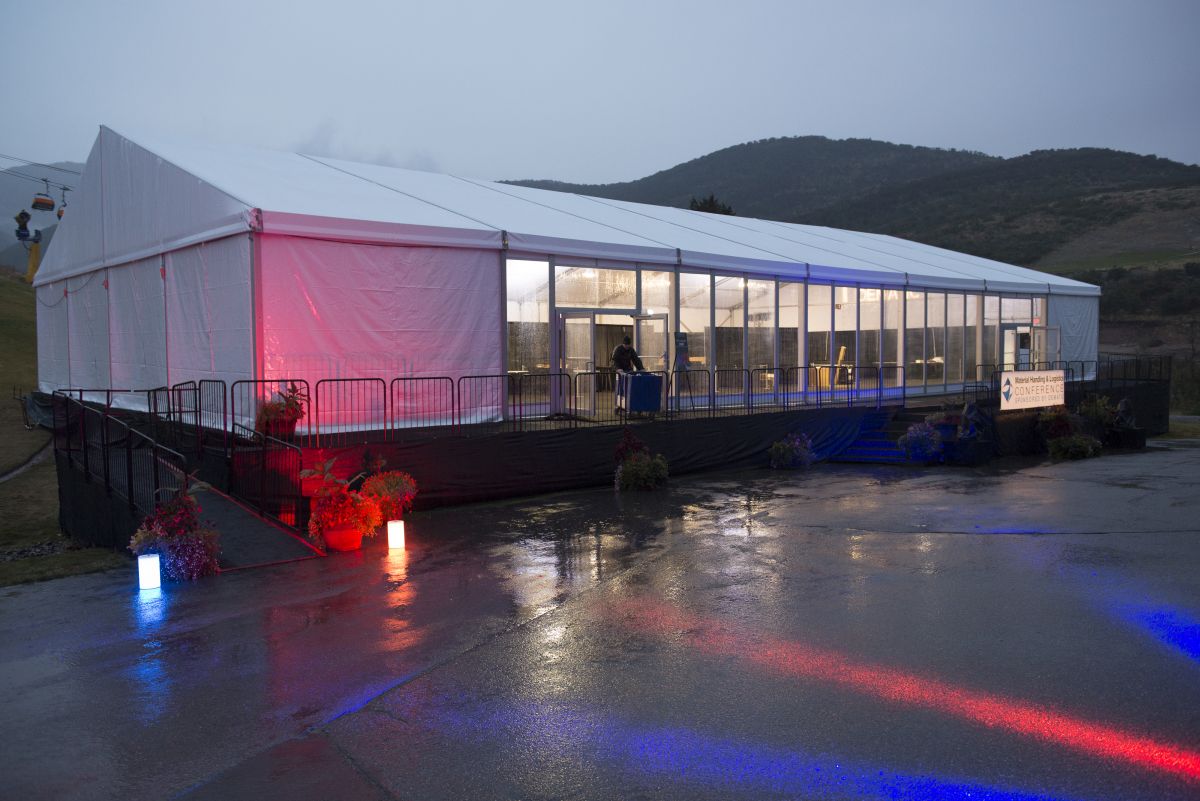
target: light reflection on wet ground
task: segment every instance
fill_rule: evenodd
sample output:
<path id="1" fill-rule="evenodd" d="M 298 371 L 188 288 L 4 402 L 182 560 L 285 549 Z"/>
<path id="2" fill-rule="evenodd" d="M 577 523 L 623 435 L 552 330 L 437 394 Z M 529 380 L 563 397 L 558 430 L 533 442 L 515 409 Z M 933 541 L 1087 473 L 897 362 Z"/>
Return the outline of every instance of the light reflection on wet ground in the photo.
<path id="1" fill-rule="evenodd" d="M 1200 750 L 1200 633 L 1200 547 L 1195 486 L 1200 451 L 1179 449 L 1070 465 L 1029 465 L 1014 473 L 821 466 L 805 475 L 755 471 L 674 480 L 668 493 L 626 496 L 595 490 L 422 513 L 408 520 L 409 550 L 391 554 L 377 542 L 362 553 L 224 576 L 139 597 L 130 576 L 105 574 L 5 590 L 1 598 L 0 772 L 20 797 L 239 797 L 263 785 L 301 799 L 335 775 L 342 797 L 499 798 L 730 797 L 933 798 L 1188 798 L 1200 787 L 1189 774 L 1053 738 L 1033 737 L 987 720 L 889 697 L 809 672 L 784 671 L 753 649 L 787 642 L 862 675 L 912 677 L 971 699 L 996 697 L 1093 724 L 1189 752 Z M 637 626 L 630 609 L 668 609 L 671 626 Z"/>

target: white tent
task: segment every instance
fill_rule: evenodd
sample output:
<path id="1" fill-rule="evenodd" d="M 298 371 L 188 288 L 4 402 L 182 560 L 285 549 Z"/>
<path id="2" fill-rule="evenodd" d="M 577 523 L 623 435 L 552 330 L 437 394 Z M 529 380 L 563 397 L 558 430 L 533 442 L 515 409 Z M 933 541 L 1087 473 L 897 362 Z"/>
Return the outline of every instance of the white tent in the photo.
<path id="1" fill-rule="evenodd" d="M 505 257 L 582 257 L 606 264 L 699 270 L 796 280 L 975 293 L 1017 293 L 1046 297 L 1049 322 L 1060 329 L 1062 359 L 1096 358 L 1098 287 L 1053 275 L 886 236 L 657 207 L 291 153 L 132 140 L 103 126 L 87 161 L 81 185 L 37 276 L 39 380 L 43 392 L 61 388 L 146 388 L 204 379 L 395 376 L 458 376 L 504 373 Z"/>

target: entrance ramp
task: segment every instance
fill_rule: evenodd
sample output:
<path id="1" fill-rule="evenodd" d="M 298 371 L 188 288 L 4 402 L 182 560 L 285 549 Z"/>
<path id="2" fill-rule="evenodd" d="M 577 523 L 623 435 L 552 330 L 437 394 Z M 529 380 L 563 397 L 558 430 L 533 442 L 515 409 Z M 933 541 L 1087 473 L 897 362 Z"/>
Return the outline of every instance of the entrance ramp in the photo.
<path id="1" fill-rule="evenodd" d="M 269 565 L 318 557 L 322 553 L 291 530 L 256 513 L 235 499 L 210 486 L 196 492 L 195 496 L 200 508 L 200 519 L 210 523 L 220 532 L 221 542 L 220 566 L 222 570 L 228 570 Z"/>

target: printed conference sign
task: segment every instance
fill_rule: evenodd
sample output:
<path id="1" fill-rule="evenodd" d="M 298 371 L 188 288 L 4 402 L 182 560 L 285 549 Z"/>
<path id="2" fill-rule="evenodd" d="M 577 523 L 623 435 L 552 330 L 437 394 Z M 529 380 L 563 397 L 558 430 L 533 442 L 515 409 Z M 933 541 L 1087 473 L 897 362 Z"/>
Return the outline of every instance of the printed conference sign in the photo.
<path id="1" fill-rule="evenodd" d="M 1063 405 L 1065 401 L 1065 370 L 1044 370 L 1042 371 L 1025 371 L 1003 372 L 1000 381 L 1001 410 L 1016 410 Z"/>

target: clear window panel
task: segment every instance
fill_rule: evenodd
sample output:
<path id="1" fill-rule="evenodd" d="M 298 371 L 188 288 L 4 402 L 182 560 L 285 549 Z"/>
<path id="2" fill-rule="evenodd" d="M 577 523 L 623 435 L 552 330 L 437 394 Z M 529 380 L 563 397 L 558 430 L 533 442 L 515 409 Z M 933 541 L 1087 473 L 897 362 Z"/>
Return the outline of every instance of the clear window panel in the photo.
<path id="1" fill-rule="evenodd" d="M 781 282 L 779 286 L 779 327 L 780 349 L 780 367 L 799 367 L 801 358 L 801 337 L 805 329 L 805 317 L 804 284 L 796 282 Z"/>
<path id="2" fill-rule="evenodd" d="M 744 369 L 745 305 L 744 291 L 746 283 L 745 279 L 740 277 L 718 276 L 715 280 L 715 318 L 716 324 L 715 363 L 716 369 Z"/>
<path id="3" fill-rule="evenodd" d="M 984 303 L 984 322 L 982 334 L 983 338 L 981 367 L 984 380 L 990 380 L 992 372 L 998 369 L 999 351 L 1000 299 L 995 296 L 985 296 Z"/>
<path id="4" fill-rule="evenodd" d="M 810 366 L 830 366 L 832 362 L 831 339 L 832 287 L 827 285 L 811 284 L 808 288 L 807 319 L 807 340 L 808 360 Z"/>
<path id="5" fill-rule="evenodd" d="M 686 335 L 688 346 L 688 369 L 707 369 L 709 346 L 709 329 L 711 322 L 711 280 L 708 274 L 681 273 L 679 277 L 680 287 L 680 311 L 679 330 Z"/>
<path id="6" fill-rule="evenodd" d="M 906 291 L 906 323 L 904 349 L 906 362 L 906 385 L 911 386 L 922 386 L 924 382 L 925 360 L 924 354 L 925 322 L 925 293 L 917 291 Z"/>
<path id="7" fill-rule="evenodd" d="M 975 295 L 967 295 L 965 299 L 964 356 L 964 376 L 967 381 L 977 381 L 982 380 L 978 370 L 979 360 L 978 348 L 980 344 L 980 297 Z"/>
<path id="8" fill-rule="evenodd" d="M 858 363 L 860 367 L 868 368 L 873 376 L 876 372 L 881 363 L 881 343 L 880 339 L 882 304 L 882 290 L 874 288 L 860 288 L 859 293 L 859 346 Z"/>
<path id="9" fill-rule="evenodd" d="M 901 348 L 903 341 L 903 291 L 892 289 L 883 289 L 883 315 L 881 343 L 881 365 L 884 374 L 883 381 L 886 386 L 900 386 L 903 362 L 901 355 Z"/>
<path id="10" fill-rule="evenodd" d="M 853 382 L 853 368 L 857 362 L 858 287 L 836 286 L 834 290 L 834 312 L 835 322 L 834 345 L 834 363 L 839 368 L 848 367 L 852 369 L 837 369 L 836 384 L 849 384 Z"/>
<path id="11" fill-rule="evenodd" d="M 624 270 L 565 264 L 555 266 L 555 305 L 560 308 L 594 308 L 633 309 L 637 307 L 636 294 L 637 271 L 633 270 Z"/>
<path id="12" fill-rule="evenodd" d="M 946 329 L 947 337 L 945 373 L 947 384 L 957 384 L 963 381 L 964 346 L 965 342 L 964 321 L 965 305 L 964 296 L 960 294 L 947 294 L 947 316 Z"/>
<path id="13" fill-rule="evenodd" d="M 945 295 L 941 293 L 927 293 L 925 350 L 926 354 L 926 386 L 944 383 L 946 354 L 945 341 Z"/>
<path id="14" fill-rule="evenodd" d="M 1032 324 L 1036 326 L 1042 326 L 1046 325 L 1046 299 L 1043 297 L 1034 297 L 1032 300 Z"/>
<path id="15" fill-rule="evenodd" d="M 754 369 L 774 368 L 775 364 L 775 284 L 773 280 L 763 280 L 747 279 L 748 308 L 747 323 L 749 342 L 749 368 Z"/>
<path id="16" fill-rule="evenodd" d="M 674 342 L 670 332 L 674 331 L 673 305 L 675 276 L 673 272 L 661 271 L 642 271 L 641 275 L 642 289 L 641 293 L 642 303 L 641 313 L 647 315 L 666 314 L 667 354 L 666 361 L 656 358 L 654 369 L 669 369 L 674 359 Z M 652 347 L 647 343 L 642 343 L 642 349 L 655 356 L 663 348 L 656 341 Z M 646 331 L 659 329 L 646 327 Z M 642 354 L 644 362 L 646 354 Z M 649 362 L 646 369 L 650 369 Z"/>
<path id="17" fill-rule="evenodd" d="M 549 337 L 549 280 L 550 270 L 548 261 L 508 259 L 506 263 L 507 329 L 508 337 L 508 371 L 545 372 L 550 368 Z"/>
<path id="18" fill-rule="evenodd" d="M 1015 298 L 1005 297 L 1000 299 L 1001 322 L 1006 323 L 1030 324 L 1032 319 L 1032 302 L 1030 298 Z"/>

